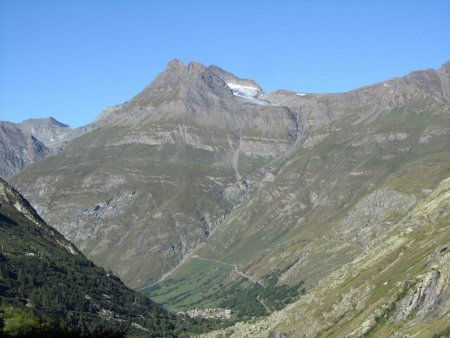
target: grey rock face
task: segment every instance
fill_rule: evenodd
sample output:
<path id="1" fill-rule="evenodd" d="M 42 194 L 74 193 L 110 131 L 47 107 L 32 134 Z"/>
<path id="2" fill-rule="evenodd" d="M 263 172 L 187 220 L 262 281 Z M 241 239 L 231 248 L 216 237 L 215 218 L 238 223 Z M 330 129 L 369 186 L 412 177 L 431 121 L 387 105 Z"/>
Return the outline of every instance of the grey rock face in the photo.
<path id="1" fill-rule="evenodd" d="M 437 110 L 441 110 L 442 105 L 448 105 L 450 96 L 449 73 L 450 62 L 446 62 L 437 71 L 433 69 L 413 72 L 402 78 L 395 78 L 376 84 L 360 88 L 346 93 L 328 94 L 299 93 L 283 90 L 277 91 L 263 95 L 262 99 L 269 101 L 273 105 L 282 105 L 288 107 L 297 115 L 301 124 L 306 129 L 314 131 L 333 122 L 344 118 L 347 124 L 351 124 L 364 122 L 366 124 L 383 114 L 389 112 L 394 108 L 407 106 L 408 110 L 419 114 L 430 113 Z"/>
<path id="2" fill-rule="evenodd" d="M 361 199 L 355 207 L 338 225 L 339 230 L 338 233 L 347 241 L 355 241 L 364 247 L 374 239 L 389 231 L 394 222 L 388 218 L 393 218 L 393 216 L 401 215 L 405 213 L 415 205 L 416 199 L 414 195 L 410 196 L 403 194 L 393 190 L 383 189 L 374 192 Z"/>
<path id="3" fill-rule="evenodd" d="M 219 67 L 215 65 L 212 65 L 207 68 L 227 83 L 233 83 L 238 84 L 243 86 L 247 86 L 256 88 L 258 92 L 263 93 L 263 91 L 261 87 L 253 80 L 246 79 L 242 79 L 229 72 L 226 71 Z"/>
<path id="4" fill-rule="evenodd" d="M 450 102 L 450 61 L 448 61 L 442 65 L 437 71 L 437 74 L 439 78 L 441 85 L 443 96 L 446 98 L 447 102 Z"/>
<path id="5" fill-rule="evenodd" d="M 214 65 L 208 67 L 209 70 L 226 82 L 227 86 L 231 89 L 234 95 L 240 98 L 244 101 L 250 102 L 255 104 L 264 105 L 268 105 L 269 102 L 261 99 L 261 97 L 264 93 L 262 89 L 256 82 L 252 80 L 244 79 L 239 78 L 232 74 Z"/>
<path id="6" fill-rule="evenodd" d="M 40 141 L 45 144 L 45 146 L 49 148 L 53 154 L 60 152 L 69 141 L 89 131 L 96 129 L 98 126 L 94 123 L 78 128 L 72 128 L 68 125 L 60 122 L 52 117 L 47 118 L 27 119 L 16 125 L 20 128 L 28 132 Z"/>
<path id="7" fill-rule="evenodd" d="M 58 121 L 51 117 L 48 118 L 30 119 L 25 120 L 18 124 L 18 127 L 22 129 L 27 131 L 47 146 L 47 147 L 52 148 L 56 147 L 62 143 L 65 140 L 66 136 L 71 130 L 69 126 Z"/>
<path id="8" fill-rule="evenodd" d="M 59 153 L 69 141 L 87 132 L 99 128 L 97 124 L 93 123 L 89 125 L 73 129 L 51 117 L 47 118 L 28 119 L 16 124 L 4 121 L 0 121 L 1 126 L 0 139 L 0 155 L 5 159 L 0 165 L 0 175 L 4 177 L 15 175 L 29 165 L 47 156 Z"/>
<path id="9" fill-rule="evenodd" d="M 450 254 L 448 247 L 444 247 L 434 254 L 433 258 L 428 264 L 430 268 L 428 272 L 420 276 L 414 281 L 409 281 L 409 284 L 414 284 L 396 306 L 392 319 L 395 323 L 406 319 L 414 315 L 416 321 L 420 322 L 430 317 L 437 317 L 446 313 L 450 308 Z"/>
<path id="10" fill-rule="evenodd" d="M 260 107 L 250 102 L 246 104 L 237 96 L 222 77 L 225 71 L 218 72 L 219 67 L 206 67 L 198 63 L 192 62 L 185 67 L 179 60 L 174 60 L 168 64 L 165 71 L 140 93 L 134 97 L 128 102 L 101 115 L 97 122 L 103 124 L 117 124 L 121 125 L 146 121 L 157 122 L 178 120 L 174 123 L 180 123 L 211 128 L 224 132 L 230 133 L 237 137 L 250 129 L 257 129 L 264 128 L 263 132 L 282 133 L 281 137 L 287 139 L 294 137 L 299 130 L 298 123 L 295 115 L 285 108 L 275 109 L 267 107 Z M 237 84 L 247 84 L 248 80 L 241 80 L 229 73 L 224 79 L 232 78 Z M 254 87 L 261 91 L 259 86 L 250 82 Z"/>
<path id="11" fill-rule="evenodd" d="M 50 152 L 46 146 L 29 133 L 19 128 L 12 123 L 0 121 L 0 176 L 5 177 L 11 176 L 18 173 L 21 170 L 28 165 L 47 156 Z"/>

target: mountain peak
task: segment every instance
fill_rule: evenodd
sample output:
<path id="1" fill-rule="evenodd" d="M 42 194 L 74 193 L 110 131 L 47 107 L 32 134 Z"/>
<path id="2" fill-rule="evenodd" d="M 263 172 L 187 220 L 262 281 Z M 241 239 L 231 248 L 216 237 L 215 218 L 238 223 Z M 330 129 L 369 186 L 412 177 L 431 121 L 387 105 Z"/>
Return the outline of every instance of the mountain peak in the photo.
<path id="1" fill-rule="evenodd" d="M 450 69 L 450 60 L 448 60 L 442 64 L 440 68 L 448 70 Z"/>
<path id="2" fill-rule="evenodd" d="M 171 62 L 170 60 L 166 66 L 166 71 L 169 70 L 178 70 L 183 71 L 184 69 L 184 65 L 181 60 L 177 59 L 172 59 Z"/>
<path id="3" fill-rule="evenodd" d="M 253 80 L 249 79 L 244 79 L 240 78 L 229 72 L 215 65 L 211 65 L 207 68 L 221 78 L 228 84 L 232 84 L 249 87 L 255 88 L 258 92 L 263 92 L 262 88 Z M 229 87 L 232 89 L 234 88 Z"/>
<path id="4" fill-rule="evenodd" d="M 185 65 L 179 59 L 174 59 L 168 63 L 164 71 L 157 76 L 155 80 L 151 83 L 140 93 L 134 97 L 125 105 L 124 109 L 128 111 L 133 110 L 138 107 L 149 109 L 153 109 L 168 105 L 172 107 L 171 111 L 175 113 L 177 112 L 211 110 L 210 108 L 220 106 L 219 102 L 232 100 L 233 95 L 230 89 L 222 79 L 202 64 L 198 62 L 191 62 Z"/>
<path id="5" fill-rule="evenodd" d="M 187 67 L 187 71 L 190 72 L 194 72 L 198 71 L 203 72 L 207 70 L 206 66 L 201 63 L 195 61 L 191 61 L 188 65 Z"/>
<path id="6" fill-rule="evenodd" d="M 45 126 L 46 127 L 67 128 L 71 127 L 70 126 L 57 120 L 53 117 L 49 117 L 47 118 L 32 118 L 24 120 L 18 125 L 20 125 L 24 127 L 35 127 L 33 128 L 41 127 L 41 128 Z"/>
<path id="7" fill-rule="evenodd" d="M 187 72 L 189 73 L 196 72 L 200 71 L 201 72 L 205 71 L 206 67 L 201 63 L 194 61 L 189 62 L 187 65 L 184 65 L 182 61 L 178 59 L 173 59 L 167 64 L 165 70 L 162 74 L 167 73 L 165 72 L 173 73 L 171 72 L 183 73 Z"/>
<path id="8" fill-rule="evenodd" d="M 436 70 L 437 74 L 440 79 L 443 94 L 447 101 L 450 102 L 450 60 L 449 60 L 444 63 L 443 63 L 441 67 Z"/>
<path id="9" fill-rule="evenodd" d="M 163 71 L 146 87 L 137 95 L 119 109 L 102 114 L 101 119 L 105 123 L 118 123 L 134 121 L 158 116 L 163 109 L 166 117 L 173 116 L 187 116 L 186 113 L 191 113 L 191 117 L 202 122 L 217 123 L 213 116 L 217 116 L 226 111 L 233 115 L 242 108 L 239 103 L 246 102 L 261 105 L 268 105 L 267 101 L 261 100 L 259 97 L 263 92 L 260 86 L 252 80 L 242 79 L 214 65 L 206 66 L 200 62 L 192 61 L 185 65 L 180 59 L 173 59 L 168 63 Z"/>

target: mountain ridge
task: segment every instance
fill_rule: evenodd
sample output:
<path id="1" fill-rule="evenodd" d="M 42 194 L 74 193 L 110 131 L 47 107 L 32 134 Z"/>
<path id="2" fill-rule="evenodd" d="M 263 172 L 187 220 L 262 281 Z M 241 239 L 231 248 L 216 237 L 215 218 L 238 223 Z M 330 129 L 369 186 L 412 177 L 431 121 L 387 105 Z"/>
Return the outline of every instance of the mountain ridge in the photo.
<path id="1" fill-rule="evenodd" d="M 269 302 L 268 291 L 289 296 L 284 302 L 294 302 L 301 287 L 309 289 L 347 262 L 361 254 L 365 246 L 387 232 L 393 222 L 406 213 L 448 174 L 450 122 L 445 78 L 448 74 L 449 61 L 438 71 L 423 71 L 341 94 L 307 94 L 288 92 L 256 93 L 244 98 L 208 67 L 195 63 L 185 66 L 176 60 L 147 87 L 127 103 L 112 108 L 96 122 L 96 129 L 70 142 L 63 152 L 29 167 L 11 180 L 32 200 L 38 211 L 98 264 L 116 272 L 132 287 L 147 286 L 170 274 L 157 290 L 146 290 L 150 296 L 176 310 L 187 310 L 194 306 L 217 306 L 234 302 L 223 291 L 245 288 L 256 294 L 270 308 L 277 309 L 281 304 Z M 243 296 L 232 312 L 249 316 L 266 312 L 261 304 L 252 304 L 250 313 Z M 204 292 L 199 295 L 199 282 Z M 367 224 L 360 220 L 369 217 Z M 240 86 L 254 85 L 240 82 Z M 219 275 L 211 275 L 218 268 Z"/>
<path id="2" fill-rule="evenodd" d="M 1 128 L 0 139 L 0 157 L 4 159 L 0 164 L 0 176 L 5 177 L 11 176 L 16 174 L 27 166 L 35 162 L 48 156 L 56 154 L 61 151 L 69 141 L 97 127 L 93 124 L 73 129 L 68 125 L 58 121 L 52 117 L 48 118 L 34 118 L 25 120 L 19 123 L 15 123 L 4 121 L 0 121 Z"/>

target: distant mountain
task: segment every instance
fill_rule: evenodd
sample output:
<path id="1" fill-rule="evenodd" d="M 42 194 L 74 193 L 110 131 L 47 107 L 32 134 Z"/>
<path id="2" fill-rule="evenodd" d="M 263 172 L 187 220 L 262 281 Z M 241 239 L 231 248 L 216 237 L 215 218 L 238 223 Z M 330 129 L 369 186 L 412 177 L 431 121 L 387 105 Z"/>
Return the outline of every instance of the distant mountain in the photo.
<path id="1" fill-rule="evenodd" d="M 242 79 L 216 66 L 207 67 L 196 62 L 185 65 L 174 59 L 152 83 L 124 104 L 107 109 L 95 121 L 96 129 L 69 142 L 62 152 L 32 165 L 10 180 L 30 199 L 46 220 L 70 239 L 94 262 L 117 273 L 130 286 L 138 289 L 175 310 L 216 307 L 231 308 L 234 321 L 277 312 L 291 303 L 296 304 L 325 283 L 335 284 L 330 278 L 390 236 L 404 217 L 408 217 L 450 174 L 450 61 L 436 70 L 424 70 L 344 93 L 332 94 L 299 93 L 281 90 L 266 94 L 255 81 Z M 449 232 L 444 221 L 443 234 Z M 427 254 L 438 247 L 429 246 Z"/>
<path id="2" fill-rule="evenodd" d="M 53 154 L 60 152 L 69 141 L 88 132 L 97 128 L 96 124 L 92 123 L 88 125 L 76 128 L 72 128 L 68 125 L 58 121 L 52 117 L 47 118 L 27 119 L 16 125 L 23 130 L 27 131 L 47 146 L 51 150 Z"/>
<path id="3" fill-rule="evenodd" d="M 71 130 L 69 126 L 58 121 L 52 117 L 47 118 L 27 119 L 16 125 L 20 128 L 27 131 L 39 140 L 44 143 L 47 147 L 51 147 L 59 143 L 63 142 L 67 135 Z"/>
<path id="4" fill-rule="evenodd" d="M 119 337 L 127 333 L 149 337 L 176 336 L 184 335 L 187 330 L 198 330 L 197 324 L 191 320 L 176 317 L 145 297 L 129 289 L 116 277 L 91 263 L 81 252 L 54 229 L 47 225 L 25 199 L 4 181 L 0 179 L 0 324 L 0 336 L 30 336 Z"/>
<path id="5" fill-rule="evenodd" d="M 225 81 L 208 68 L 198 63 L 182 64 L 176 60 L 169 63 L 164 71 L 151 84 L 125 104 L 105 110 L 94 123 L 100 128 L 77 138 L 68 144 L 63 151 L 38 164 L 11 181 L 18 185 L 23 193 L 30 197 L 39 212 L 52 224 L 98 264 L 114 271 L 130 286 L 138 287 L 150 280 L 156 280 L 178 264 L 194 247 L 203 242 L 234 207 L 248 198 L 248 187 L 242 175 L 255 171 L 271 160 L 285 153 L 294 146 L 299 129 L 295 115 L 286 108 L 255 104 L 249 100 L 235 94 Z"/>
<path id="6" fill-rule="evenodd" d="M 11 176 L 17 173 L 28 165 L 41 159 L 48 155 L 51 151 L 44 144 L 29 133 L 23 130 L 12 123 L 0 121 L 0 156 L 1 160 L 0 165 L 0 176 L 3 177 Z"/>
<path id="7" fill-rule="evenodd" d="M 6 177 L 11 176 L 16 174 L 27 166 L 47 156 L 60 152 L 69 141 L 87 132 L 96 128 L 95 123 L 90 125 L 73 129 L 51 117 L 47 118 L 28 119 L 16 124 L 4 121 L 0 121 L 0 156 L 5 160 L 0 163 L 0 177 Z"/>

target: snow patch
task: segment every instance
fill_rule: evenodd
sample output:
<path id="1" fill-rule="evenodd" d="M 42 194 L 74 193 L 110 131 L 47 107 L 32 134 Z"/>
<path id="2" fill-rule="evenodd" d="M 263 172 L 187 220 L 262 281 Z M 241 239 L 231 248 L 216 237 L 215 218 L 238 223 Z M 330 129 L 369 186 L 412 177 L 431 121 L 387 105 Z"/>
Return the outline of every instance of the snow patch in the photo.
<path id="1" fill-rule="evenodd" d="M 303 93 L 296 93 L 296 95 L 300 96 L 304 96 L 307 94 Z"/>
<path id="2" fill-rule="evenodd" d="M 234 95 L 242 98 L 250 102 L 261 105 L 266 105 L 269 104 L 265 101 L 258 99 L 259 89 L 257 88 L 258 87 L 241 85 L 236 83 L 231 82 L 227 82 L 228 87 L 232 90 L 233 94 Z"/>
<path id="3" fill-rule="evenodd" d="M 245 86 L 230 82 L 226 83 L 232 90 L 234 95 L 238 96 L 251 97 L 256 98 L 258 95 L 258 88 L 250 86 Z"/>

